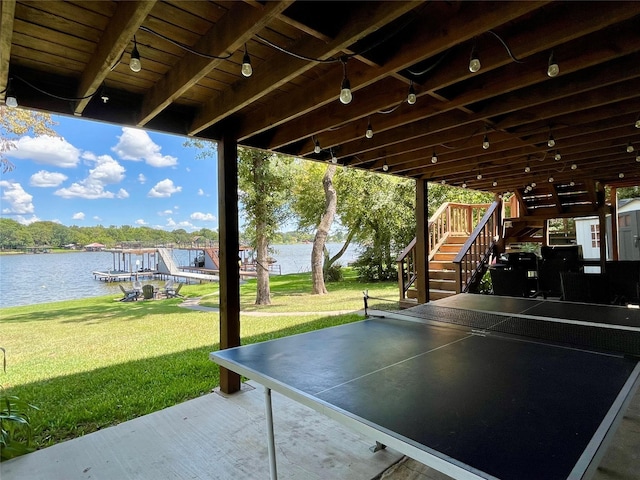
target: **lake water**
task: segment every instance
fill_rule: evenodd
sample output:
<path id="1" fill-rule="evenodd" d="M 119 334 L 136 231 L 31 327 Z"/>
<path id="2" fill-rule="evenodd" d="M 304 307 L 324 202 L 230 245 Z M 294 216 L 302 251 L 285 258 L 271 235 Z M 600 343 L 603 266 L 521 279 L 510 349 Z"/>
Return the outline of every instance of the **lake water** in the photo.
<path id="1" fill-rule="evenodd" d="M 0 308 L 108 295 L 121 295 L 119 284 L 127 285 L 125 281 L 108 283 L 94 279 L 92 272 L 96 270 L 104 271 L 113 268 L 113 255 L 108 252 L 72 252 L 60 254 L 34 254 L 0 255 Z M 277 260 L 276 265 L 280 265 L 281 274 L 307 272 L 311 270 L 310 259 L 312 244 L 294 244 L 292 245 L 274 245 L 272 256 Z M 174 257 L 179 265 L 187 265 L 195 253 L 179 250 L 174 250 Z M 338 263 L 344 265 L 356 259 L 358 254 L 358 246 L 350 246 Z M 332 255 L 338 252 L 343 244 L 329 243 L 327 247 Z M 162 286 L 164 281 L 144 281 Z"/>

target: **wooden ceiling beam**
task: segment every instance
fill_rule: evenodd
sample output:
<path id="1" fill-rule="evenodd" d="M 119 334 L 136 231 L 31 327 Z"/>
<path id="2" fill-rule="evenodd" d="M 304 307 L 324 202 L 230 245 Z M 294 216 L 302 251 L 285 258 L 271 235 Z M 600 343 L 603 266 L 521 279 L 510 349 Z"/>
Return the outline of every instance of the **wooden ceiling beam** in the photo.
<path id="1" fill-rule="evenodd" d="M 214 97 L 204 105 L 193 122 L 189 133 L 193 135 L 218 122 L 285 84 L 316 66 L 318 62 L 299 59 L 284 53 L 278 53 L 264 65 L 264 70 L 249 81 L 235 84 L 230 88 Z M 347 27 L 329 42 L 315 41 L 305 37 L 289 49 L 302 56 L 324 60 L 331 58 L 344 52 L 348 47 L 392 21 L 416 7 L 416 2 L 378 2 L 373 5 L 369 3 L 358 4 L 353 12 L 354 21 L 347 23 Z"/>
<path id="2" fill-rule="evenodd" d="M 8 83 L 9 65 L 11 54 L 16 2 L 15 0 L 3 0 L 0 4 L 0 50 L 3 54 L 0 57 L 0 93 L 0 97 L 4 100 Z"/>
<path id="3" fill-rule="evenodd" d="M 115 66 L 121 57 L 125 49 L 131 42 L 135 33 L 154 6 L 156 1 L 134 1 L 120 2 L 104 33 L 101 37 L 94 53 L 87 64 L 81 77 L 76 92 L 76 98 L 82 98 L 75 103 L 74 115 L 80 116 L 96 91 L 100 88 L 107 76 Z"/>
<path id="4" fill-rule="evenodd" d="M 358 95 L 358 91 L 418 62 L 434 56 L 452 47 L 460 42 L 480 34 L 488 28 L 493 28 L 527 13 L 548 2 L 509 2 L 497 4 L 491 3 L 468 3 L 462 2 L 457 12 L 451 16 L 446 28 L 440 23 L 438 15 L 426 15 L 420 28 L 413 32 L 413 36 L 408 35 L 402 49 L 383 66 L 379 68 L 372 68 L 366 65 L 356 66 L 348 65 L 348 74 L 355 99 Z M 333 101 L 338 101 L 336 92 L 342 79 L 342 67 L 333 70 L 332 78 L 322 78 L 294 92 L 284 100 L 277 111 L 272 108 L 260 109 L 244 121 L 240 127 L 240 138 L 245 139 L 271 128 L 296 119 L 301 115 Z M 432 3 L 428 8 L 445 8 L 444 4 Z M 280 145 L 271 143 L 268 148 L 276 148 Z M 346 109 L 351 106 L 341 106 Z"/>
<path id="5" fill-rule="evenodd" d="M 253 6 L 240 2 L 233 3 L 231 7 L 219 21 L 193 46 L 193 50 L 206 54 L 212 57 L 222 57 L 241 48 L 253 36 L 264 28 L 293 2 L 293 0 L 274 2 L 268 2 L 263 6 Z M 190 52 L 186 53 L 144 97 L 141 113 L 138 122 L 139 127 L 145 125 L 225 60 L 221 59 L 203 57 Z"/>

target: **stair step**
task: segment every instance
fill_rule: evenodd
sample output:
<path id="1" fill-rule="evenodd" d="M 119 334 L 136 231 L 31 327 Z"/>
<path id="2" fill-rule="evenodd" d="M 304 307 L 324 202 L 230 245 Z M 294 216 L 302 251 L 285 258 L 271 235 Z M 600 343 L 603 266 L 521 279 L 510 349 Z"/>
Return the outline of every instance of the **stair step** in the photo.
<path id="1" fill-rule="evenodd" d="M 458 236 L 449 236 L 446 241 L 446 244 L 455 244 L 460 245 L 464 244 L 467 240 L 469 236 L 460 235 L 456 235 Z"/>
<path id="2" fill-rule="evenodd" d="M 454 265 L 451 261 L 437 260 L 432 260 L 430 261 L 429 262 L 429 270 L 448 270 L 455 271 L 455 267 Z"/>
<path id="3" fill-rule="evenodd" d="M 446 252 L 438 251 L 434 256 L 432 261 L 441 261 L 452 262 L 455 258 L 458 252 Z"/>
<path id="4" fill-rule="evenodd" d="M 429 292 L 429 297 L 431 301 L 449 297 L 455 295 L 455 291 L 453 292 L 444 290 L 432 289 Z"/>
<path id="5" fill-rule="evenodd" d="M 436 289 L 441 290 L 451 291 L 455 292 L 456 288 L 456 284 L 455 280 L 451 279 L 434 279 L 430 278 L 429 282 L 429 286 L 430 290 Z"/>
<path id="6" fill-rule="evenodd" d="M 444 244 L 440 247 L 439 252 L 442 253 L 453 253 L 457 254 L 460 250 L 460 244 Z"/>
<path id="7" fill-rule="evenodd" d="M 431 281 L 431 279 L 440 280 L 450 280 L 455 281 L 456 276 L 456 272 L 451 270 L 450 271 L 436 270 L 429 270 L 429 277 Z"/>

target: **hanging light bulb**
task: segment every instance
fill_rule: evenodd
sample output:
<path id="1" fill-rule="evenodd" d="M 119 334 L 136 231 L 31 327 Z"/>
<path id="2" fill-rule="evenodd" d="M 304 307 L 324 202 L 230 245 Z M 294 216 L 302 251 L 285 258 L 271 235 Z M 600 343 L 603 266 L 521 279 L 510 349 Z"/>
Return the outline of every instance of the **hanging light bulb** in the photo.
<path id="1" fill-rule="evenodd" d="M 495 187 L 498 185 L 498 182 L 494 180 L 492 183 L 492 186 Z"/>
<path id="2" fill-rule="evenodd" d="M 476 49 L 475 44 L 471 52 L 469 66 L 469 70 L 470 72 L 475 73 L 479 71 L 481 67 L 481 65 Z"/>
<path id="3" fill-rule="evenodd" d="M 553 183 L 554 181 L 554 179 L 551 175 L 548 180 L 550 182 L 548 183 Z"/>
<path id="4" fill-rule="evenodd" d="M 467 186 L 466 182 L 463 181 L 462 186 L 462 188 L 467 188 Z"/>
<path id="5" fill-rule="evenodd" d="M 569 185 L 572 187 L 575 186 L 575 182 L 574 181 L 570 181 Z"/>
<path id="6" fill-rule="evenodd" d="M 5 104 L 7 107 L 14 108 L 18 106 L 18 102 L 14 92 L 11 84 L 12 82 L 12 78 L 9 78 L 7 84 L 5 100 Z"/>
<path id="7" fill-rule="evenodd" d="M 135 35 L 134 36 L 134 47 L 131 53 L 130 58 L 130 62 L 129 64 L 131 71 L 138 73 L 141 69 L 141 66 L 140 55 L 137 48 L 137 43 Z"/>
<path id="8" fill-rule="evenodd" d="M 478 179 L 476 180 L 482 180 L 483 177 L 482 174 L 479 173 L 476 178 Z"/>
<path id="9" fill-rule="evenodd" d="M 332 150 L 331 152 L 331 163 L 336 164 L 338 160 L 334 152 Z"/>
<path id="10" fill-rule="evenodd" d="M 411 81 L 408 93 L 407 99 L 407 103 L 411 105 L 415 104 L 417 100 L 417 98 L 415 90 L 413 86 L 413 82 Z"/>
<path id="11" fill-rule="evenodd" d="M 552 78 L 557 76 L 559 73 L 559 67 L 555 59 L 554 52 L 552 51 L 549 57 L 548 64 L 547 75 Z"/>
<path id="12" fill-rule="evenodd" d="M 445 185 L 446 184 L 446 180 L 444 179 L 442 179 L 441 182 L 442 185 Z"/>
<path id="13" fill-rule="evenodd" d="M 345 104 L 349 104 L 352 100 L 352 93 L 350 87 L 350 82 L 347 77 L 346 68 L 346 64 L 347 60 L 344 58 L 342 59 L 343 67 L 343 72 L 344 74 L 342 82 L 340 95 L 339 98 L 341 103 Z"/>
<path id="14" fill-rule="evenodd" d="M 526 173 L 530 173 L 531 169 L 529 165 L 527 165 L 526 167 L 525 165 L 524 172 Z"/>
<path id="15" fill-rule="evenodd" d="M 624 176 L 624 172 L 623 174 L 622 172 L 618 174 L 619 178 L 622 178 L 620 179 L 624 178 L 625 174 Z"/>
<path id="16" fill-rule="evenodd" d="M 525 188 L 525 192 L 530 192 L 532 189 L 532 187 L 528 185 Z"/>
<path id="17" fill-rule="evenodd" d="M 531 187 L 534 188 L 538 185 L 537 184 L 536 182 L 531 182 Z"/>
<path id="18" fill-rule="evenodd" d="M 571 167 L 572 170 L 576 170 L 577 169 L 577 165 L 576 164 L 572 164 Z"/>
<path id="19" fill-rule="evenodd" d="M 382 169 L 385 173 L 386 172 L 389 170 L 389 167 L 385 160 Z"/>
<path id="20" fill-rule="evenodd" d="M 562 158 L 560 152 L 558 151 L 556 151 L 554 157 L 555 160 L 558 161 Z"/>
<path id="21" fill-rule="evenodd" d="M 554 147 L 556 143 L 554 138 L 552 134 L 549 134 L 549 137 L 547 143 L 548 147 Z"/>
<path id="22" fill-rule="evenodd" d="M 635 150 L 634 147 L 631 142 L 629 142 L 626 147 L 626 151 L 627 153 L 631 153 Z"/>
<path id="23" fill-rule="evenodd" d="M 245 42 L 244 49 L 244 53 L 243 60 L 241 68 L 241 72 L 243 76 L 247 78 L 251 76 L 253 72 L 251 63 L 249 55 L 247 49 L 246 43 Z"/>
<path id="24" fill-rule="evenodd" d="M 438 160 L 438 158 L 434 149 L 433 154 L 431 159 L 431 163 L 434 164 L 436 164 Z"/>
<path id="25" fill-rule="evenodd" d="M 489 141 L 488 136 L 486 133 L 483 139 L 482 146 L 482 148 L 485 150 L 489 149 L 490 145 Z"/>
<path id="26" fill-rule="evenodd" d="M 370 139 L 372 138 L 374 134 L 371 124 L 371 123 L 369 120 L 365 136 L 366 138 Z"/>
<path id="27" fill-rule="evenodd" d="M 640 162 L 640 152 L 636 157 L 636 162 Z"/>
<path id="28" fill-rule="evenodd" d="M 110 99 L 105 86 L 103 85 L 100 92 L 100 99 L 102 100 L 103 104 L 106 104 Z"/>
<path id="29" fill-rule="evenodd" d="M 321 148 L 318 140 L 316 140 L 315 143 L 314 149 L 314 153 L 318 154 L 321 153 Z"/>
<path id="30" fill-rule="evenodd" d="M 638 118 L 635 122 L 635 127 L 640 129 L 640 117 L 638 117 Z"/>

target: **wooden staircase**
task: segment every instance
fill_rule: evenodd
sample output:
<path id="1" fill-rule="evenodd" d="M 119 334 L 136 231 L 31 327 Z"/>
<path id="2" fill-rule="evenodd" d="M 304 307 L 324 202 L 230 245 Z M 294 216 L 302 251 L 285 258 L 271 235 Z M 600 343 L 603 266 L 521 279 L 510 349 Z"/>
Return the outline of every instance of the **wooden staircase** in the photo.
<path id="1" fill-rule="evenodd" d="M 486 268 L 487 253 L 493 244 L 497 225 L 495 215 L 497 205 L 471 205 L 448 203 L 440 207 L 429 221 L 429 283 L 428 287 L 430 301 L 447 297 L 466 290 Z M 417 304 L 419 280 L 416 273 L 415 255 L 416 239 L 414 239 L 398 257 L 398 274 L 400 294 L 400 308 L 406 308 Z"/>

